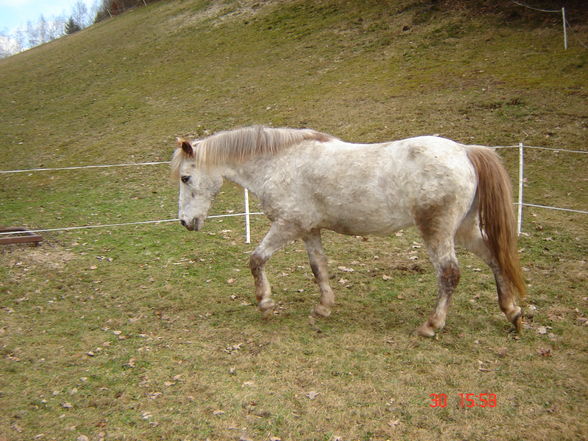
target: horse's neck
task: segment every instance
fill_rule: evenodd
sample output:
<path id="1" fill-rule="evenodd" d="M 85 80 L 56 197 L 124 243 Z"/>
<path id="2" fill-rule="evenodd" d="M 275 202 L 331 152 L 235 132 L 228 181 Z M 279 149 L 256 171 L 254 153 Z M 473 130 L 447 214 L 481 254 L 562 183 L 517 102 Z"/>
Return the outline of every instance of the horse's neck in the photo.
<path id="1" fill-rule="evenodd" d="M 268 164 L 263 164 L 260 162 L 272 162 L 268 161 L 251 160 L 241 164 L 226 166 L 223 170 L 223 177 L 247 189 L 255 194 L 259 194 L 262 186 L 265 181 L 265 175 L 264 171 L 266 170 Z"/>

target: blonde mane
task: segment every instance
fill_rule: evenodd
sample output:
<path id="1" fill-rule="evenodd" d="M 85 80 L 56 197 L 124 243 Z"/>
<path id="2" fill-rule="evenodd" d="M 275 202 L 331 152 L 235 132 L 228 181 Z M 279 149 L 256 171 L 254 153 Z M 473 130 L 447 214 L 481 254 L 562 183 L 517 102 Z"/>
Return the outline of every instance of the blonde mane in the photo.
<path id="1" fill-rule="evenodd" d="M 193 146 L 195 163 L 199 166 L 214 166 L 224 164 L 233 164 L 243 162 L 253 157 L 265 155 L 274 155 L 303 141 L 312 140 L 320 142 L 326 142 L 335 138 L 330 135 L 308 129 L 274 128 L 259 126 L 254 126 L 220 132 L 202 140 L 194 141 Z M 172 174 L 176 176 L 180 166 L 187 154 L 180 148 L 176 150 L 172 162 Z"/>

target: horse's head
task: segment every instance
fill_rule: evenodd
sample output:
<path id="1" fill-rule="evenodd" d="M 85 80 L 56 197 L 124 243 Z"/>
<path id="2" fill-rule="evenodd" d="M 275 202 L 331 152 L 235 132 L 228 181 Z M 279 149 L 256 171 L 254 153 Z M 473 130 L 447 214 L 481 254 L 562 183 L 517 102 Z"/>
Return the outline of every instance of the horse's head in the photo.
<path id="1" fill-rule="evenodd" d="M 172 162 L 173 175 L 179 180 L 180 191 L 179 194 L 179 219 L 182 225 L 191 231 L 197 231 L 201 229 L 206 218 L 213 199 L 219 192 L 223 182 L 222 176 L 212 168 L 201 167 L 197 164 L 195 151 L 198 147 L 197 143 L 193 148 L 191 143 L 182 139 L 178 139 L 178 143 L 180 147 L 174 154 Z"/>

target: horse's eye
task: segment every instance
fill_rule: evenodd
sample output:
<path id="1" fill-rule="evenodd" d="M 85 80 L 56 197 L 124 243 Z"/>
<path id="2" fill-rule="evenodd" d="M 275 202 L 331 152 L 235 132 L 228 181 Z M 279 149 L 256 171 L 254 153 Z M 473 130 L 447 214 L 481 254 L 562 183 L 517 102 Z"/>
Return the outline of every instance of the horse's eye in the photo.
<path id="1" fill-rule="evenodd" d="M 190 181 L 190 176 L 184 175 L 186 176 L 181 176 L 181 181 L 186 184 Z"/>

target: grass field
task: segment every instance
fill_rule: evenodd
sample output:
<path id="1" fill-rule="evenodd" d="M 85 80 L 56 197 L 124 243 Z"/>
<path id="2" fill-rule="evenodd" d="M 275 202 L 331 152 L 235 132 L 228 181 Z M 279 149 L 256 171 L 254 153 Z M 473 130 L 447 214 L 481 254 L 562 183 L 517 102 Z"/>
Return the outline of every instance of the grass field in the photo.
<path id="1" fill-rule="evenodd" d="M 435 305 L 435 281 L 420 238 L 412 231 L 367 240 L 326 232 L 323 238 L 338 302 L 330 318 L 311 322 L 307 316 L 319 297 L 302 242 L 293 243 L 271 260 L 268 269 L 278 307 L 272 319 L 263 320 L 255 306 L 247 258 L 270 224 L 262 217 L 252 218 L 252 245 L 243 243 L 243 218 L 210 219 L 201 233 L 190 233 L 175 223 L 48 233 L 41 247 L 5 246 L 0 249 L 0 440 L 344 440 L 579 440 L 588 438 L 587 314 L 588 308 L 586 215 L 526 208 L 524 230 L 519 246 L 529 293 L 524 333 L 517 337 L 498 308 L 492 274 L 475 256 L 460 252 L 462 278 L 444 330 L 431 341 L 412 334 Z M 529 145 L 588 151 L 588 51 L 571 39 L 568 51 L 562 49 L 561 24 L 507 2 L 483 2 L 479 11 L 464 2 L 390 1 L 176 1 L 155 3 L 0 62 L 1 170 L 143 161 L 168 161 L 177 136 L 201 136 L 223 129 L 252 124 L 314 128 L 351 141 L 368 142 L 434 133 L 467 143 L 494 145 Z M 139 167 L 0 175 L 0 224 L 45 228 L 174 218 L 177 210 L 177 186 L 165 165 Z M 527 149 L 525 195 L 528 202 L 587 210 L 587 155 Z M 242 209 L 242 189 L 226 183 L 210 214 L 239 213 Z M 496 407 L 461 408 L 459 394 L 496 394 Z M 575 39 L 588 42 L 588 28 L 571 13 Z M 517 172 L 517 151 L 500 150 L 513 179 Z M 432 408 L 430 394 L 446 394 L 447 407 Z"/>

